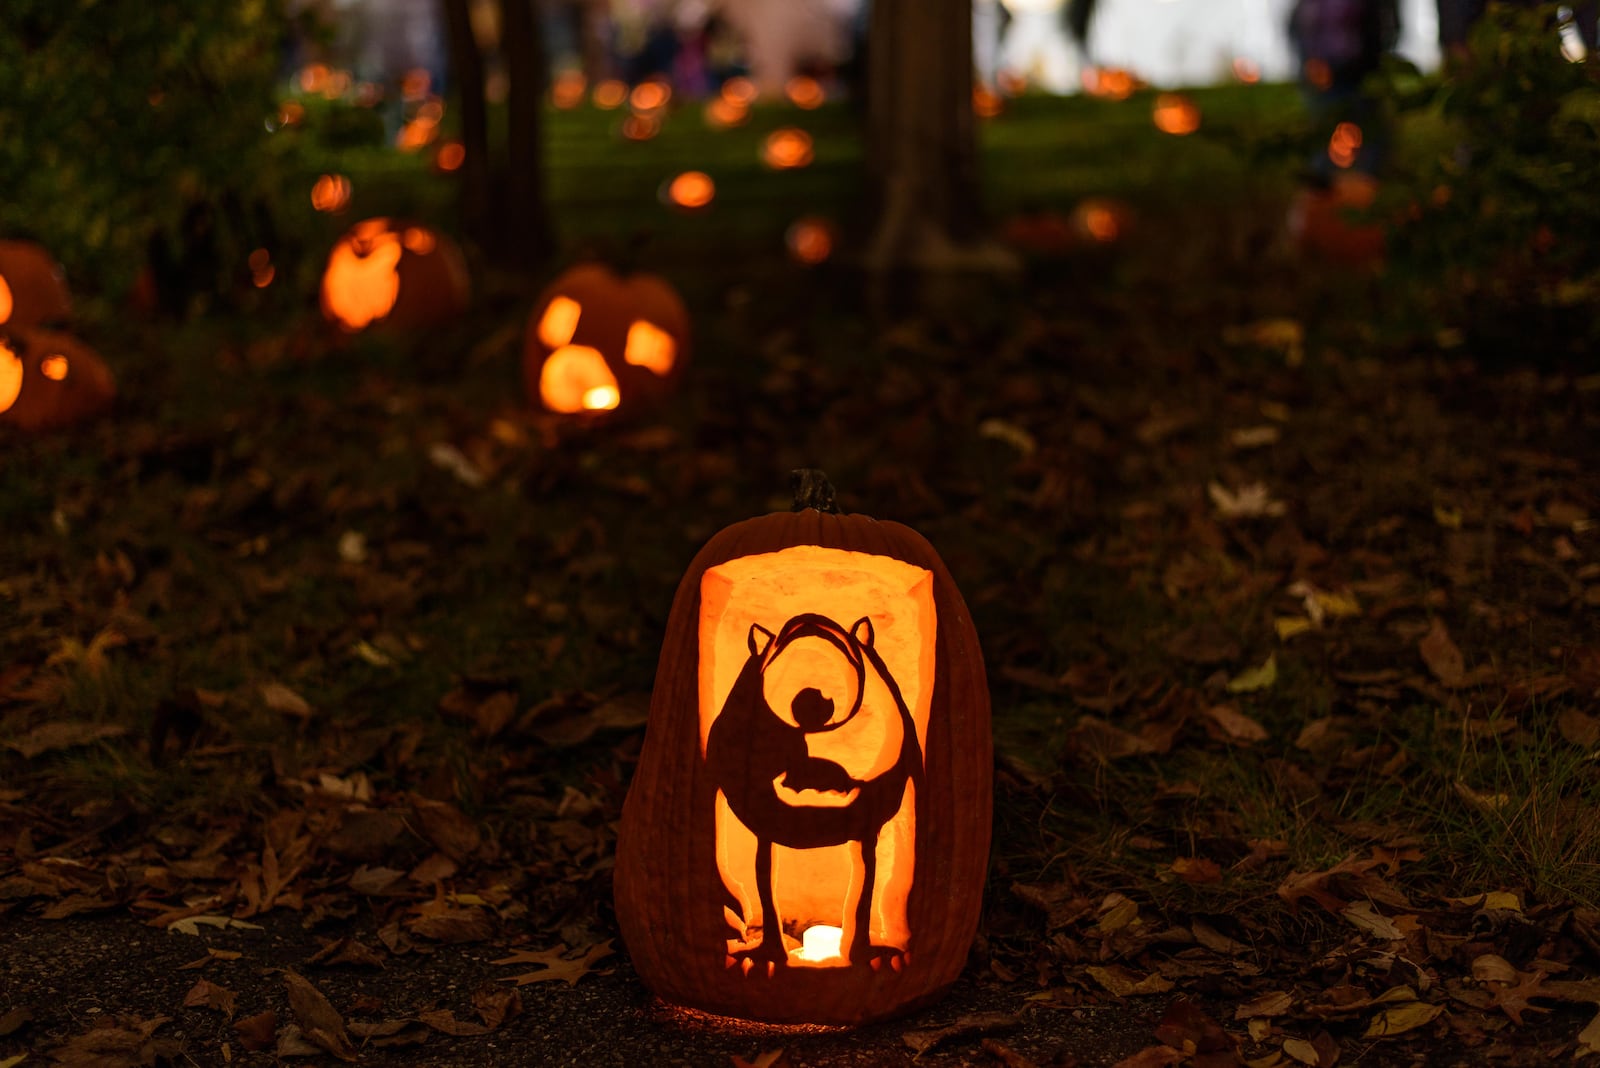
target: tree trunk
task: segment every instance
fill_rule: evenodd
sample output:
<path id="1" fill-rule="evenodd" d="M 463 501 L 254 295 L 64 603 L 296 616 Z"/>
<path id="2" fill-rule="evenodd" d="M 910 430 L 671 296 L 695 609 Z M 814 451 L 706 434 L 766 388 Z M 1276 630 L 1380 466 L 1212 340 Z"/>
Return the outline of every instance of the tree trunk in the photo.
<path id="1" fill-rule="evenodd" d="M 533 0 L 500 0 L 502 16 L 502 44 L 509 82 L 507 169 L 502 201 L 504 238 L 497 260 L 507 267 L 524 270 L 537 266 L 551 250 L 552 237 L 546 202 L 542 146 L 543 100 L 546 83 L 546 66 L 541 31 Z"/>
<path id="2" fill-rule="evenodd" d="M 868 121 L 869 167 L 877 205 L 877 227 L 866 252 L 865 263 L 871 273 L 1012 274 L 1019 268 L 1010 252 L 986 237 L 981 223 L 978 163 L 972 101 L 972 0 L 875 0 L 870 28 Z"/>
<path id="3" fill-rule="evenodd" d="M 461 202 L 460 216 L 463 233 L 489 255 L 494 256 L 497 231 L 490 223 L 491 177 L 483 63 L 472 27 L 468 0 L 441 0 L 447 34 L 451 70 L 455 80 L 465 156 L 458 175 Z"/>

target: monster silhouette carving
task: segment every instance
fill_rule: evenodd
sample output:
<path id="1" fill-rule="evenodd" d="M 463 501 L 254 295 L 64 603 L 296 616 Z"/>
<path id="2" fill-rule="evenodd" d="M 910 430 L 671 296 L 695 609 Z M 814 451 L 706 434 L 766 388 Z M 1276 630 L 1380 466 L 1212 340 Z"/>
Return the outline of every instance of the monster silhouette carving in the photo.
<path id="1" fill-rule="evenodd" d="M 876 643 L 873 621 L 865 615 L 847 627 L 821 613 L 794 614 L 773 631 L 756 622 L 748 629 L 748 655 L 705 736 L 706 767 L 719 792 L 719 842 L 730 838 L 722 825 L 735 821 L 747 835 L 743 848 L 719 845 L 719 864 L 730 892 L 728 966 L 769 975 L 788 967 L 863 967 L 902 969 L 910 951 L 904 911 L 914 857 L 914 831 L 923 778 L 923 755 L 916 723 Z"/>

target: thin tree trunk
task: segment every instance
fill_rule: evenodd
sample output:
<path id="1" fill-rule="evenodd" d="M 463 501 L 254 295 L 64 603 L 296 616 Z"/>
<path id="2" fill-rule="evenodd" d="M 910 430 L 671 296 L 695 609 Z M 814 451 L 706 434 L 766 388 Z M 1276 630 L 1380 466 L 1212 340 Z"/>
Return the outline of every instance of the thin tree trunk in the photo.
<path id="1" fill-rule="evenodd" d="M 547 77 L 541 30 L 533 0 L 501 0 L 502 22 L 502 45 L 509 79 L 507 172 L 504 188 L 505 240 L 498 258 L 505 266 L 523 270 L 537 266 L 551 250 L 552 236 L 547 210 L 542 146 L 543 100 Z"/>
<path id="2" fill-rule="evenodd" d="M 460 214 L 462 231 L 492 258 L 495 252 L 496 229 L 490 225 L 491 177 L 483 63 L 472 27 L 468 0 L 441 0 L 447 34 L 451 69 L 455 79 L 465 157 L 458 174 L 461 201 Z"/>
<path id="3" fill-rule="evenodd" d="M 950 273 L 1010 273 L 1018 269 L 1014 257 L 985 237 L 980 213 L 979 176 L 972 98 L 972 12 L 970 0 L 875 0 L 870 31 L 868 123 L 869 164 L 879 223 L 866 251 L 865 264 L 875 274 L 906 271 Z"/>

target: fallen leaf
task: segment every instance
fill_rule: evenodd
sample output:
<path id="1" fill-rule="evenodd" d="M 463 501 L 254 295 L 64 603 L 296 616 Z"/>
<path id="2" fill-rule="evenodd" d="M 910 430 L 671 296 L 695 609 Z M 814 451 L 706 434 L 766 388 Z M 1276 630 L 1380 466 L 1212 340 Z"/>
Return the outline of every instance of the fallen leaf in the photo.
<path id="1" fill-rule="evenodd" d="M 1189 1055 L 1183 1051 L 1166 1045 L 1147 1047 L 1117 1062 L 1111 1068 L 1158 1068 L 1178 1064 L 1187 1059 Z"/>
<path id="2" fill-rule="evenodd" d="M 752 1059 L 748 1060 L 736 1055 L 730 1055 L 730 1068 L 787 1068 L 790 1062 L 786 1056 L 784 1049 L 780 1049 L 759 1053 Z"/>
<path id="3" fill-rule="evenodd" d="M 1596 1015 L 1580 1032 L 1577 1037 L 1578 1053 L 1600 1054 L 1600 1015 Z"/>
<path id="4" fill-rule="evenodd" d="M 949 1039 L 994 1033 L 1014 1029 L 1021 1025 L 1021 1018 L 1013 1014 L 996 1012 L 963 1015 L 944 1027 L 909 1031 L 902 1033 L 902 1041 L 915 1052 L 920 1054 Z"/>
<path id="5" fill-rule="evenodd" d="M 1274 653 L 1260 665 L 1247 669 L 1228 681 L 1226 688 L 1229 693 L 1248 693 L 1267 689 L 1273 686 L 1277 679 L 1277 668 Z M 1266 736 L 1263 730 L 1262 737 Z"/>
<path id="6" fill-rule="evenodd" d="M 1174 860 L 1170 869 L 1185 882 L 1194 885 L 1202 885 L 1218 883 L 1222 881 L 1222 872 L 1220 866 L 1214 861 L 1207 858 L 1181 857 Z"/>
<path id="7" fill-rule="evenodd" d="M 615 953 L 610 940 L 591 946 L 581 957 L 566 959 L 564 955 L 569 951 L 562 944 L 550 950 L 518 952 L 490 963 L 501 966 L 531 963 L 541 965 L 541 969 L 502 979 L 520 986 L 535 982 L 559 980 L 572 985 L 591 972 L 593 964 Z"/>
<path id="8" fill-rule="evenodd" d="M 1269 490 L 1264 483 L 1258 482 L 1240 487 L 1238 491 L 1230 491 L 1218 482 L 1212 481 L 1207 486 L 1208 493 L 1219 514 L 1226 519 L 1241 519 L 1283 516 L 1287 510 L 1285 503 L 1271 498 Z"/>
<path id="9" fill-rule="evenodd" d="M 1219 726 L 1228 739 L 1246 744 L 1266 740 L 1269 736 L 1265 728 L 1254 718 L 1239 711 L 1233 705 L 1212 705 L 1205 709 L 1206 716 Z M 1275 664 L 1269 657 L 1269 663 L 1273 663 L 1275 675 Z"/>
<path id="10" fill-rule="evenodd" d="M 93 1028 L 72 1038 L 50 1051 L 49 1056 L 60 1068 L 138 1068 L 174 1058 L 181 1047 L 177 1039 L 155 1039 L 153 1034 L 170 1020 L 163 1016 L 145 1020 L 130 1015 L 100 1019 Z"/>
<path id="11" fill-rule="evenodd" d="M 183 1003 L 184 1007 L 202 1007 L 215 1009 L 224 1013 L 227 1017 L 231 1018 L 235 1009 L 236 993 L 205 979 L 199 979 L 186 994 Z"/>
<path id="12" fill-rule="evenodd" d="M 1213 1053 L 1233 1048 L 1234 1042 L 1217 1022 L 1187 998 L 1179 997 L 1168 1006 L 1154 1033 L 1158 1040 L 1172 1047 L 1204 1053 Z"/>
<path id="13" fill-rule="evenodd" d="M 1465 665 L 1462 653 L 1452 640 L 1443 621 L 1435 617 L 1429 630 L 1419 642 L 1419 651 L 1423 660 L 1440 683 L 1448 688 L 1457 688 L 1465 684 Z"/>
<path id="14" fill-rule="evenodd" d="M 277 1028 L 277 1017 L 274 1011 L 269 1010 L 235 1021 L 234 1030 L 239 1034 L 241 1044 L 248 1050 L 257 1051 L 269 1048 L 273 1043 Z"/>
<path id="15" fill-rule="evenodd" d="M 287 686 L 276 682 L 263 684 L 260 688 L 260 694 L 265 705 L 271 710 L 300 719 L 307 719 L 313 715 L 313 709 L 303 697 Z"/>
<path id="16" fill-rule="evenodd" d="M 356 1060 L 356 1051 L 349 1038 L 342 1017 L 317 987 L 294 971 L 286 971 L 284 975 L 290 1006 L 306 1040 L 342 1060 L 351 1061 Z"/>
<path id="17" fill-rule="evenodd" d="M 1354 925 L 1381 939 L 1390 940 L 1398 940 L 1405 937 L 1391 920 L 1376 911 L 1370 902 L 1364 900 L 1355 902 L 1342 910 L 1341 915 Z"/>
<path id="18" fill-rule="evenodd" d="M 996 1039 L 990 1038 L 983 1038 L 980 1044 L 982 1049 L 1001 1062 L 1003 1068 L 1038 1068 L 1037 1063 L 1033 1060 L 1019 1053 L 1006 1044 Z"/>
<path id="19" fill-rule="evenodd" d="M 457 1037 L 468 1037 L 488 1034 L 493 1030 L 485 1024 L 457 1019 L 452 1011 L 447 1009 L 441 1009 L 417 1013 L 417 1020 L 437 1031 Z"/>
<path id="20" fill-rule="evenodd" d="M 1166 992 L 1175 985 L 1157 972 L 1141 977 L 1122 965 L 1104 966 L 1089 966 L 1084 970 L 1098 983 L 1109 992 L 1119 997 L 1141 996 Z"/>
<path id="21" fill-rule="evenodd" d="M 1316 1068 L 1320 1068 L 1320 1058 L 1316 1047 L 1309 1041 L 1299 1038 L 1286 1038 L 1281 1046 L 1284 1054 L 1299 1063 Z"/>
<path id="22" fill-rule="evenodd" d="M 21 737 L 6 740 L 3 744 L 19 753 L 25 759 L 32 759 L 46 752 L 89 745 L 107 739 L 128 734 L 128 727 L 111 724 L 68 721 L 58 721 L 41 725 Z"/>
<path id="23" fill-rule="evenodd" d="M 1420 1001 L 1408 1001 L 1386 1008 L 1371 1020 L 1363 1036 L 1369 1038 L 1390 1036 L 1405 1033 L 1430 1023 L 1444 1011 L 1442 1006 Z"/>
<path id="24" fill-rule="evenodd" d="M 1244 1020 L 1260 1017 L 1267 1017 L 1285 1015 L 1293 1004 L 1293 996 L 1284 991 L 1270 991 L 1237 1006 L 1234 1013 L 1234 1020 Z"/>

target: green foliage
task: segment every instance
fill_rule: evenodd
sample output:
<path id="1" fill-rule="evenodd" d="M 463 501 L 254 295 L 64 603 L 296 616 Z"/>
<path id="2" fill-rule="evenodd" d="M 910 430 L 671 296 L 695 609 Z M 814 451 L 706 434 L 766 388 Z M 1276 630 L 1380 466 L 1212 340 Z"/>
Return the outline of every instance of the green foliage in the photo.
<path id="1" fill-rule="evenodd" d="M 129 290 L 153 248 L 166 247 L 168 301 L 247 288 L 249 250 L 268 243 L 275 226 L 275 208 L 294 146 L 268 136 L 265 123 L 275 110 L 273 89 L 289 24 L 278 0 L 161 0 L 131 5 L 105 0 L 8 0 L 0 31 L 0 234 L 33 236 L 47 244 L 66 266 L 77 290 L 116 299 Z"/>
<path id="2" fill-rule="evenodd" d="M 1384 105 L 1400 122 L 1410 144 L 1389 199 L 1400 219 L 1392 240 L 1396 263 L 1442 280 L 1446 315 L 1454 315 L 1480 349 L 1513 344 L 1521 351 L 1535 335 L 1540 347 L 1560 353 L 1584 353 L 1600 336 L 1600 201 L 1593 196 L 1595 174 L 1600 172 L 1600 61 L 1569 62 L 1560 53 L 1555 3 L 1527 9 L 1494 5 L 1473 31 L 1470 53 L 1451 62 L 1441 74 L 1427 79 L 1396 64 L 1377 80 Z"/>

